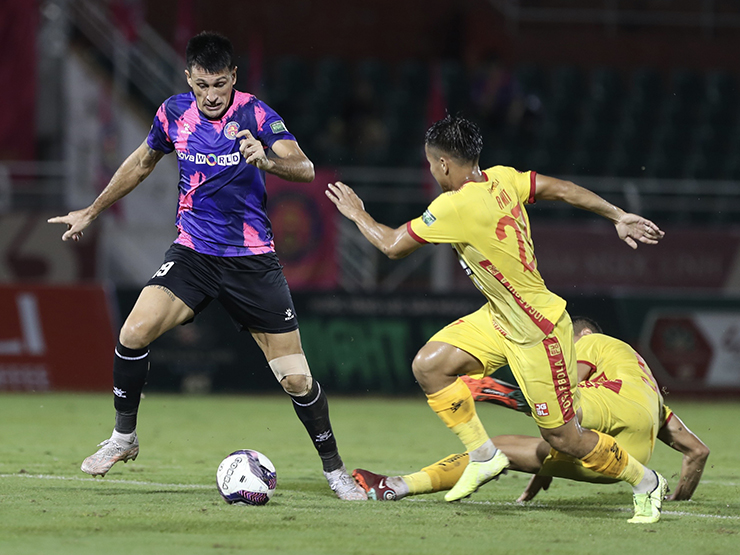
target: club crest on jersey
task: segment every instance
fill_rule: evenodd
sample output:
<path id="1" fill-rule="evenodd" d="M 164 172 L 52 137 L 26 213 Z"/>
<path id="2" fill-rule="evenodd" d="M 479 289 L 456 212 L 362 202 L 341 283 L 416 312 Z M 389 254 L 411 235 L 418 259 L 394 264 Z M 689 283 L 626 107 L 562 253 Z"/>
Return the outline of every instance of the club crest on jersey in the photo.
<path id="1" fill-rule="evenodd" d="M 227 123 L 225 127 L 223 132 L 225 137 L 231 140 L 235 140 L 237 134 L 240 128 L 239 123 L 235 121 L 230 121 L 232 122 Z"/>
<path id="2" fill-rule="evenodd" d="M 421 218 L 424 223 L 428 226 L 431 226 L 436 220 L 436 219 L 431 213 L 428 209 L 422 214 Z"/>

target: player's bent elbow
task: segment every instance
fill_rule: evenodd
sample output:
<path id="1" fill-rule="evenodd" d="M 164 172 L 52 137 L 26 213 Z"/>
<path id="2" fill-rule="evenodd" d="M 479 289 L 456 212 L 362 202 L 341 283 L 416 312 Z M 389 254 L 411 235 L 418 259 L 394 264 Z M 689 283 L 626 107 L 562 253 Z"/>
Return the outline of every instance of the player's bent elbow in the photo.
<path id="1" fill-rule="evenodd" d="M 703 465 L 707 460 L 710 453 L 710 449 L 704 444 L 702 443 L 692 451 L 692 455 L 695 460 L 700 461 Z"/>

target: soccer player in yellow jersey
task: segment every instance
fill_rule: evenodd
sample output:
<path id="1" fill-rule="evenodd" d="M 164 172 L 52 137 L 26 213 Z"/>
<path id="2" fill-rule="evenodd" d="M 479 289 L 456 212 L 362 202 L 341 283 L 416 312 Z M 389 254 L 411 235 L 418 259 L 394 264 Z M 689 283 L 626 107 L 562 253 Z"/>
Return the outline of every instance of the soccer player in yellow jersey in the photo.
<path id="1" fill-rule="evenodd" d="M 586 318 L 579 318 L 574 321 L 574 335 L 578 360 L 581 396 L 578 418 L 584 426 L 612 436 L 634 457 L 644 464 L 648 463 L 652 455 L 656 437 L 683 454 L 682 466 L 678 482 L 669 500 L 686 500 L 691 498 L 699 482 L 710 451 L 664 403 L 650 370 L 640 355 L 624 342 L 602 334 L 598 324 Z M 511 435 L 494 437 L 493 442 L 509 457 L 511 469 L 535 474 L 518 501 L 529 501 L 540 489 L 549 487 L 553 477 L 599 483 L 612 483 L 617 481 L 584 468 L 580 460 L 555 451 L 541 438 Z M 447 490 L 457 482 L 468 462 L 468 455 L 464 453 L 449 456 L 415 473 L 405 476 L 386 476 L 359 469 L 352 473 L 373 500 L 395 500 L 411 495 Z M 481 382 L 495 389 L 497 385 L 490 376 L 481 380 L 465 379 L 476 400 L 487 400 L 500 404 L 498 398 L 480 387 Z"/>
<path id="2" fill-rule="evenodd" d="M 477 126 L 463 118 L 449 116 L 433 124 L 425 135 L 425 151 L 432 175 L 444 191 L 420 217 L 396 229 L 378 223 L 364 209 L 363 203 L 349 187 L 340 182 L 330 185 L 326 193 L 342 214 L 354 222 L 366 238 L 390 258 L 402 258 L 427 243 L 451 243 L 457 251 L 461 264 L 488 301 L 481 309 L 442 329 L 419 351 L 412 364 L 414 375 L 427 396 L 431 407 L 462 441 L 471 458 L 462 476 L 445 497 L 449 502 L 464 498 L 505 470 L 510 463 L 505 455 L 497 450 L 477 416 L 470 392 L 458 375 L 485 376 L 508 361 L 546 441 L 558 451 L 580 459 L 586 468 L 616 479 L 627 481 L 648 509 L 636 512 L 631 522 L 657 522 L 666 481 L 633 458 L 608 435 L 581 428 L 574 416 L 578 404 L 577 373 L 570 318 L 565 310 L 565 301 L 546 288 L 536 265 L 525 204 L 540 200 L 560 200 L 612 220 L 620 238 L 636 249 L 638 242 L 655 245 L 664 234 L 655 224 L 639 216 L 623 212 L 594 193 L 566 181 L 497 165 L 482 172 L 478 164 L 483 141 Z"/>

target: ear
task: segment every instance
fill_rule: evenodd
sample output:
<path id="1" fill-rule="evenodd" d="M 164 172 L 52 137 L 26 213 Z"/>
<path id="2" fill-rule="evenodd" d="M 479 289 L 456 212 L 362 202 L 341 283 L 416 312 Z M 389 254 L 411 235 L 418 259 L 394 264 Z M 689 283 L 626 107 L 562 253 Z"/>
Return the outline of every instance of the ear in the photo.
<path id="1" fill-rule="evenodd" d="M 185 69 L 184 71 L 188 85 L 192 88 L 191 74 L 190 73 L 188 69 Z"/>
<path id="2" fill-rule="evenodd" d="M 447 159 L 443 156 L 439 157 L 440 162 L 440 166 L 442 170 L 444 175 L 449 175 L 450 170 L 450 166 Z"/>
<path id="3" fill-rule="evenodd" d="M 232 86 L 236 84 L 237 80 L 237 71 L 238 67 L 236 66 L 235 66 L 231 74 L 232 82 Z"/>
<path id="4" fill-rule="evenodd" d="M 581 334 L 580 334 L 582 337 L 588 335 L 592 334 L 594 332 L 589 328 L 584 328 L 581 332 Z"/>

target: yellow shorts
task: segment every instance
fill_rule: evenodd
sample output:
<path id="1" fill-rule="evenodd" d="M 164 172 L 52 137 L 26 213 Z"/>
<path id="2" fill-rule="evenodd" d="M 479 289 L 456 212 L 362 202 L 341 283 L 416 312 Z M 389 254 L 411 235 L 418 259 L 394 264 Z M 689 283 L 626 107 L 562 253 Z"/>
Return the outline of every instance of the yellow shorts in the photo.
<path id="1" fill-rule="evenodd" d="M 479 378 L 491 374 L 500 367 L 508 363 L 532 411 L 532 415 L 539 427 L 549 429 L 561 426 L 574 417 L 580 393 L 577 388 L 577 362 L 574 348 L 572 323 L 568 314 L 564 312 L 553 332 L 541 342 L 528 347 L 518 345 L 508 340 L 494 327 L 490 306 L 486 304 L 479 310 L 462 318 L 440 330 L 429 340 L 450 344 L 477 358 L 483 366 L 482 372 L 471 377 Z"/>
<path id="2" fill-rule="evenodd" d="M 647 465 L 652 455 L 656 439 L 661 423 L 662 401 L 654 391 L 642 384 L 623 383 L 611 388 L 597 382 L 586 382 L 577 388 L 581 391 L 580 402 L 582 413 L 582 426 L 614 437 L 622 448 L 643 464 Z M 579 460 L 551 449 L 550 455 L 544 461 L 540 475 L 559 477 L 582 481 L 604 483 L 612 483 L 617 481 L 583 468 Z"/>

